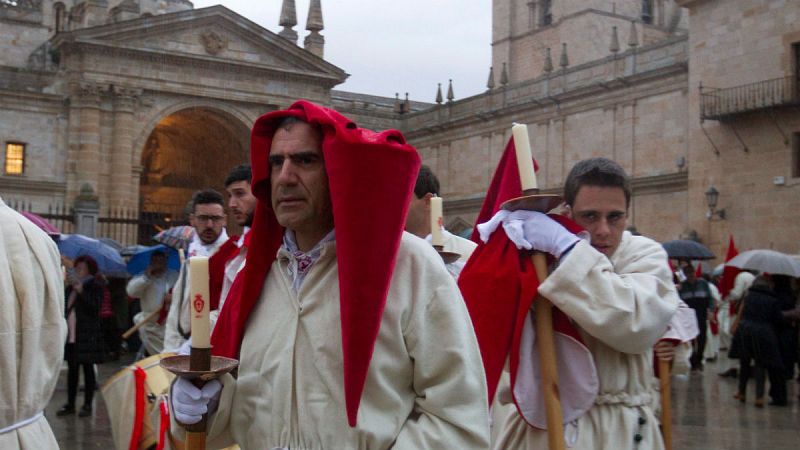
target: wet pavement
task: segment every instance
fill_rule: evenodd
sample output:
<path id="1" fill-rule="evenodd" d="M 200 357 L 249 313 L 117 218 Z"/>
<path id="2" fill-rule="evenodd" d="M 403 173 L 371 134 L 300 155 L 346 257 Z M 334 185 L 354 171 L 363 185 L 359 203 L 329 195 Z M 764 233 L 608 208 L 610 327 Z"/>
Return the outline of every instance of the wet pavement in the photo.
<path id="1" fill-rule="evenodd" d="M 798 384 L 793 380 L 788 383 L 790 403 L 788 407 L 766 406 L 762 408 L 755 408 L 753 382 L 750 383 L 747 403 L 743 404 L 733 398 L 736 388 L 736 379 L 719 377 L 717 373 L 727 366 L 727 361 L 707 363 L 704 372 L 695 372 L 685 377 L 672 377 L 673 435 L 675 450 L 707 450 L 711 449 L 732 450 L 796 450 L 800 441 L 800 411 L 798 407 Z M 98 449 L 112 450 L 111 429 L 102 397 L 98 392 L 95 397 L 92 417 L 81 418 L 76 415 L 59 417 L 54 414 L 66 401 L 66 368 L 63 369 L 53 398 L 46 410 L 46 414 L 62 450 Z M 126 355 L 120 361 L 98 365 L 98 379 L 100 385 L 132 361 L 134 355 Z M 79 392 L 77 407 L 82 405 L 83 393 Z"/>

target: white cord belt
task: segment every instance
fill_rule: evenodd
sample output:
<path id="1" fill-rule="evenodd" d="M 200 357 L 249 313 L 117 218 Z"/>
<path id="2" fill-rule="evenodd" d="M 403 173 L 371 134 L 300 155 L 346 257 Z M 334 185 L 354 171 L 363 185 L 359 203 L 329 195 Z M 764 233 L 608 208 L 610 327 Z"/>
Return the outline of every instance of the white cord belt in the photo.
<path id="1" fill-rule="evenodd" d="M 7 427 L 0 429 L 0 434 L 5 434 L 20 428 L 28 425 L 38 420 L 43 417 L 43 410 L 31 417 L 13 424 Z"/>

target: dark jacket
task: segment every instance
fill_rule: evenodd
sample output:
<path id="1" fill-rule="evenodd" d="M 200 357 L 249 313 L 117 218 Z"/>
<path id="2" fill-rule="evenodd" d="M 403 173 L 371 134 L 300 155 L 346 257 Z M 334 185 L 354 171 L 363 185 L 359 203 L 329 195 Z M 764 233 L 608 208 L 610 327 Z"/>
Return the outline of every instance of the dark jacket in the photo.
<path id="1" fill-rule="evenodd" d="M 779 351 L 778 342 L 775 327 L 783 322 L 779 300 L 773 291 L 768 286 L 752 286 L 745 297 L 741 320 L 734 335 L 730 353 L 730 358 L 737 358 L 754 359 L 759 366 L 770 368 L 782 368 L 783 364 Z"/>
<path id="2" fill-rule="evenodd" d="M 97 363 L 104 362 L 108 352 L 104 337 L 102 321 L 99 317 L 99 312 L 107 282 L 101 277 L 93 277 L 83 282 L 83 292 L 78 294 L 73 306 L 76 316 L 76 326 L 75 347 L 73 352 L 65 352 L 65 359 L 71 355 L 80 363 Z M 70 296 L 73 290 L 72 286 L 66 286 L 65 299 L 67 303 L 66 316 L 68 318 L 70 311 L 68 307 Z"/>

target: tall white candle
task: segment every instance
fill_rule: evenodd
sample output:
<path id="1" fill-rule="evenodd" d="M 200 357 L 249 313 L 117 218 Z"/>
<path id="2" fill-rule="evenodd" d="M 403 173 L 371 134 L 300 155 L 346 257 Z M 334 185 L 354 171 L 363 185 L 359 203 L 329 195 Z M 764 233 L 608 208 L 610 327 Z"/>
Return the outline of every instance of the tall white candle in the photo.
<path id="1" fill-rule="evenodd" d="M 442 197 L 432 197 L 430 200 L 430 218 L 432 241 L 432 245 L 443 245 L 442 222 Z"/>
<path id="2" fill-rule="evenodd" d="M 191 327 L 192 347 L 197 348 L 210 348 L 209 296 L 209 282 L 208 257 L 199 256 L 189 258 L 190 294 Z"/>
<path id="3" fill-rule="evenodd" d="M 516 153 L 518 168 L 523 190 L 538 188 L 536 177 L 533 164 L 532 155 L 527 127 L 527 125 L 514 123 L 512 127 L 512 132 Z"/>

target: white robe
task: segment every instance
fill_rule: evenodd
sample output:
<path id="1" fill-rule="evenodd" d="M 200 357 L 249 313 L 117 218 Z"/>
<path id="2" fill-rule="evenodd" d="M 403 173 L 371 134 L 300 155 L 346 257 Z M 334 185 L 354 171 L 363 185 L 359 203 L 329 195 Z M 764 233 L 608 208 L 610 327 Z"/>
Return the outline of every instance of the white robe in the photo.
<path id="1" fill-rule="evenodd" d="M 609 260 L 584 241 L 580 241 L 540 287 L 538 291 L 573 320 L 593 357 L 600 383 L 598 396 L 593 407 L 564 430 L 568 442 L 574 441 L 573 449 L 664 449 L 654 410 L 659 400 L 654 381 L 652 347 L 665 332 L 678 307 L 679 300 L 667 262 L 667 257 L 661 245 L 647 238 L 625 232 L 620 245 Z M 508 379 L 504 376 L 495 403 L 492 449 L 501 450 L 540 450 L 548 448 L 546 431 L 530 427 L 519 415 L 507 392 Z"/>
<path id="2" fill-rule="evenodd" d="M 174 285 L 172 299 L 165 326 L 163 351 L 177 351 L 187 340 L 181 332 L 190 333 L 189 303 L 189 288 L 191 284 L 188 272 L 188 258 L 181 268 L 177 280 Z M 189 256 L 205 256 L 210 257 L 229 239 L 224 228 L 222 232 L 214 243 L 206 245 L 201 243 L 196 235 L 189 247 Z"/>
<path id="3" fill-rule="evenodd" d="M 489 443 L 486 383 L 476 338 L 460 292 L 430 245 L 408 233 L 404 233 L 361 401 L 356 428 L 348 427 L 344 398 L 338 276 L 335 241 L 324 244 L 320 258 L 310 269 L 297 295 L 293 294 L 285 250 L 281 250 L 269 273 L 261 299 L 251 314 L 242 347 L 238 380 L 226 375 L 218 410 L 210 420 L 209 441 L 211 449 L 236 442 L 245 450 L 287 447 L 300 450 L 341 449 L 353 450 L 486 449 Z"/>
<path id="4" fill-rule="evenodd" d="M 27 449 L 34 450 L 59 449 L 48 421 L 41 414 L 50 400 L 59 376 L 67 330 L 64 318 L 64 292 L 59 253 L 53 240 L 37 227 L 0 200 L 0 310 L 2 314 L 0 321 L 0 427 L 0 449 L 7 450 Z"/>
<path id="5" fill-rule="evenodd" d="M 126 291 L 129 296 L 140 299 L 141 311 L 134 316 L 133 321 L 136 325 L 153 312 L 162 308 L 164 296 L 171 290 L 178 277 L 178 273 L 173 270 L 168 270 L 159 276 L 155 277 L 150 277 L 144 274 L 133 277 L 127 284 Z M 164 347 L 164 340 L 165 328 L 164 324 L 158 324 L 156 320 L 151 320 L 139 329 L 142 340 L 149 354 L 154 355 L 162 352 Z"/>

